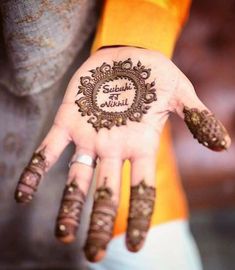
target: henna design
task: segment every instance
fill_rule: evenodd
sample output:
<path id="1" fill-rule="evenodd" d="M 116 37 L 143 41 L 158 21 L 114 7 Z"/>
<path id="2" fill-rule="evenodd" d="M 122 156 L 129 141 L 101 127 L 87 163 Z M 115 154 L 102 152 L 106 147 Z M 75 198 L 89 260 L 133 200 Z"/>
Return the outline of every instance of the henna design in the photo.
<path id="1" fill-rule="evenodd" d="M 45 154 L 45 148 L 44 148 L 38 152 L 34 153 L 30 161 L 24 170 L 20 177 L 20 179 L 17 185 L 15 193 L 15 198 L 17 202 L 22 203 L 26 203 L 31 201 L 35 192 L 36 192 L 41 179 L 48 165 Z"/>
<path id="2" fill-rule="evenodd" d="M 84 194 L 77 184 L 75 180 L 70 184 L 65 187 L 58 216 L 57 219 L 55 231 L 55 234 L 57 238 L 66 243 L 73 241 L 75 238 L 78 227 L 80 223 L 80 218 L 83 205 L 85 201 L 85 196 Z"/>
<path id="3" fill-rule="evenodd" d="M 216 151 L 220 151 L 229 148 L 228 141 L 225 139 L 228 138 L 228 134 L 225 128 L 220 121 L 217 120 L 214 115 L 205 110 L 201 111 L 195 108 L 184 107 L 183 114 L 184 112 L 184 120 L 189 129 L 193 135 L 198 141 L 198 142 L 211 149 Z"/>
<path id="4" fill-rule="evenodd" d="M 154 207 L 155 199 L 155 188 L 147 185 L 143 179 L 138 185 L 131 187 L 130 203 L 129 210 L 128 225 L 126 237 L 126 244 L 129 250 L 133 252 L 137 252 L 142 246 L 146 237 L 149 228 Z"/>
<path id="5" fill-rule="evenodd" d="M 85 254 L 88 260 L 92 262 L 99 260 L 103 255 L 106 249 L 108 243 L 112 237 L 114 222 L 116 215 L 117 207 L 112 199 L 113 193 L 111 189 L 106 186 L 106 180 L 104 185 L 97 189 L 95 195 L 93 209 L 91 217 L 90 226 L 88 233 L 88 237 L 84 248 Z"/>
<path id="6" fill-rule="evenodd" d="M 150 108 L 149 104 L 157 100 L 155 85 L 154 81 L 150 83 L 144 83 L 150 76 L 151 69 L 147 69 L 139 61 L 135 67 L 129 57 L 127 60 L 118 62 L 114 61 L 112 66 L 104 62 L 100 67 L 90 70 L 91 76 L 81 77 L 80 82 L 79 90 L 77 94 L 82 96 L 74 102 L 78 105 L 78 106 L 82 116 L 89 116 L 88 123 L 91 123 L 96 130 L 97 131 L 102 128 L 107 128 L 109 129 L 116 125 L 117 126 L 126 125 L 128 119 L 132 121 L 140 122 L 143 116 Z"/>

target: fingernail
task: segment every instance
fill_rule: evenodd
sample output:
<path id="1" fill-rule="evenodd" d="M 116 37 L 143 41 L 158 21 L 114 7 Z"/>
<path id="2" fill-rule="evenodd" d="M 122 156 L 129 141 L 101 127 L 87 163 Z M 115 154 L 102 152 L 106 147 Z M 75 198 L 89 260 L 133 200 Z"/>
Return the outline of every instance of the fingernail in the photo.
<path id="1" fill-rule="evenodd" d="M 105 257 L 106 251 L 105 249 L 96 249 L 98 248 L 94 246 L 90 246 L 85 249 L 85 254 L 88 261 L 93 262 L 98 262 L 100 261 Z"/>
<path id="2" fill-rule="evenodd" d="M 223 138 L 225 139 L 221 141 L 221 147 L 222 147 L 226 150 L 230 147 L 231 143 L 231 139 L 229 135 L 227 135 Z"/>
<path id="3" fill-rule="evenodd" d="M 27 193 L 22 190 L 16 190 L 15 195 L 15 200 L 19 203 L 27 203 L 31 201 L 33 197 L 31 194 Z"/>
<path id="4" fill-rule="evenodd" d="M 74 224 L 67 222 L 62 222 L 61 220 L 61 222 L 57 224 L 55 232 L 55 234 L 58 239 L 59 240 L 64 243 L 69 243 L 73 242 L 76 238 L 76 235 L 78 226 Z"/>
<path id="5" fill-rule="evenodd" d="M 128 231 L 128 237 L 126 239 L 126 245 L 128 250 L 132 252 L 138 252 L 142 247 L 144 243 L 146 237 L 146 233 L 137 229 L 133 229 L 133 230 Z"/>

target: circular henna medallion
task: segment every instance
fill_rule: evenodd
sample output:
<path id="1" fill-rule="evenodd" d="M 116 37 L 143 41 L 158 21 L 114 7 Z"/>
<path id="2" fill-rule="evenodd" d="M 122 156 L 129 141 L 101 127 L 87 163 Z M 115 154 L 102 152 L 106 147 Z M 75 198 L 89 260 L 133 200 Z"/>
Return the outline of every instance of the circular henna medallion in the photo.
<path id="1" fill-rule="evenodd" d="M 91 76 L 81 77 L 80 81 L 79 90 L 77 94 L 79 97 L 75 102 L 78 106 L 82 116 L 89 116 L 88 123 L 92 124 L 96 131 L 104 127 L 109 129 L 114 126 L 118 126 L 125 125 L 128 119 L 130 120 L 139 122 L 142 118 L 143 114 L 147 113 L 148 109 L 150 108 L 149 104 L 157 100 L 156 93 L 155 84 L 154 82 L 148 83 L 144 82 L 150 77 L 150 69 L 146 69 L 139 61 L 135 67 L 130 58 L 124 61 L 113 62 L 113 66 L 105 63 L 95 69 L 90 70 Z"/>

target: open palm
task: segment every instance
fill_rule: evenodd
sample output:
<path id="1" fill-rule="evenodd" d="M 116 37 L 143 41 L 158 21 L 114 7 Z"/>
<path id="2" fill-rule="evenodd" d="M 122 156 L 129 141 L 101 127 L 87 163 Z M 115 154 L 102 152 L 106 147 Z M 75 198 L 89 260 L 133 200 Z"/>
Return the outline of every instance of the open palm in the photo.
<path id="1" fill-rule="evenodd" d="M 103 257 L 106 247 L 112 236 L 112 231 L 119 199 L 122 167 L 124 161 L 128 159 L 131 163 L 131 179 L 132 185 L 126 242 L 129 250 L 136 251 L 140 249 L 146 236 L 154 206 L 155 194 L 155 159 L 161 132 L 170 112 L 175 112 L 183 118 L 190 130 L 198 141 L 213 150 L 219 151 L 228 148 L 230 144 L 230 139 L 225 129 L 198 98 L 190 82 L 172 62 L 159 53 L 147 50 L 128 47 L 103 49 L 93 54 L 78 70 L 70 81 L 65 96 L 56 116 L 53 126 L 33 156 L 30 162 L 22 174 L 16 192 L 16 199 L 20 202 L 27 202 L 31 200 L 42 176 L 56 161 L 68 143 L 72 142 L 77 146 L 70 168 L 66 187 L 64 193 L 57 221 L 56 236 L 64 242 L 70 242 L 74 239 L 80 220 L 80 213 L 94 173 L 95 161 L 97 159 L 97 187 L 85 251 L 87 258 L 91 261 L 97 261 Z M 88 166 L 84 162 L 75 160 L 77 156 L 84 156 L 94 160 L 92 165 Z"/>

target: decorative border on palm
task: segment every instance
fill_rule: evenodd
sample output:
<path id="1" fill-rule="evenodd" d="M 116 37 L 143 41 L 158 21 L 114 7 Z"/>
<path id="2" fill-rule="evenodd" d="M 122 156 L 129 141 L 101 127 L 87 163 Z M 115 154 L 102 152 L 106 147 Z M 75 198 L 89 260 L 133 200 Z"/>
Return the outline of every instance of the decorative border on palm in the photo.
<path id="1" fill-rule="evenodd" d="M 77 94 L 78 95 L 83 95 L 78 99 L 75 102 L 79 108 L 78 110 L 82 116 L 90 116 L 87 123 L 91 123 L 97 132 L 102 128 L 106 128 L 110 129 L 114 126 L 126 125 L 128 119 L 132 121 L 140 122 L 144 113 L 145 115 L 150 108 L 149 104 L 157 100 L 156 90 L 154 87 L 156 82 L 146 83 L 145 82 L 150 76 L 151 69 L 146 69 L 139 60 L 135 67 L 129 57 L 127 60 L 118 62 L 114 61 L 112 66 L 104 62 L 100 67 L 90 70 L 91 76 L 80 77 L 80 83 Z M 136 88 L 136 93 L 131 107 L 122 112 L 108 112 L 101 109 L 97 103 L 97 92 L 102 84 L 108 81 L 120 79 L 121 78 L 130 79 L 134 84 Z"/>

